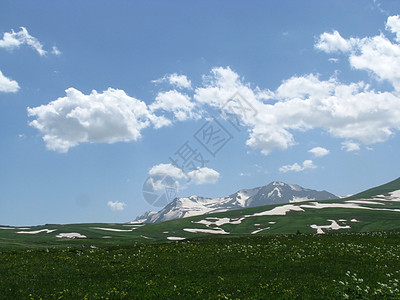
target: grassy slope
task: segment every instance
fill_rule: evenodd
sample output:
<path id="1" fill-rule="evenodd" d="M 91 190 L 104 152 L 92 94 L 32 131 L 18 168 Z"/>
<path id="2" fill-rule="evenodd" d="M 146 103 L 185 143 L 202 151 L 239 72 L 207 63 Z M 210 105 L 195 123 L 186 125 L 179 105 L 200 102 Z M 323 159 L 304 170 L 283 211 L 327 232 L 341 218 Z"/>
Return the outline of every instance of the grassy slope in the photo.
<path id="1" fill-rule="evenodd" d="M 396 190 L 400 189 L 400 177 L 388 183 L 375 187 L 359 193 L 345 199 L 355 199 L 366 198 L 370 198 L 377 195 L 384 195 L 395 190 Z"/>
<path id="2" fill-rule="evenodd" d="M 0 249 L 11 248 L 15 249 L 29 247 L 36 248 L 59 247 L 86 247 L 95 246 L 99 247 L 112 246 L 126 246 L 135 243 L 151 243 L 165 241 L 171 236 L 190 238 L 203 238 L 211 234 L 185 232 L 183 228 L 199 228 L 208 229 L 205 225 L 194 223 L 209 217 L 227 218 L 234 219 L 260 212 L 270 210 L 278 205 L 273 206 L 269 205 L 213 214 L 205 216 L 199 216 L 146 225 L 129 232 L 114 232 L 98 230 L 92 227 L 102 227 L 122 229 L 129 229 L 128 224 L 83 224 L 49 225 L 30 227 L 31 231 L 43 229 L 58 229 L 52 233 L 40 233 L 35 235 L 17 234 L 20 229 L 0 229 Z M 400 223 L 399 212 L 336 208 L 327 209 L 307 209 L 303 212 L 290 212 L 283 216 L 267 216 L 246 218 L 239 225 L 227 224 L 220 226 L 232 236 L 248 235 L 255 230 L 269 227 L 268 230 L 261 231 L 256 235 L 277 234 L 291 234 L 299 230 L 303 233 L 316 233 L 309 225 L 329 225 L 331 220 L 347 219 L 347 222 L 339 222 L 339 225 L 350 225 L 351 229 L 341 229 L 340 232 L 394 231 L 400 230 Z M 400 189 L 400 178 L 388 183 L 368 190 L 346 199 L 324 201 L 324 203 L 342 202 L 354 199 L 366 198 Z M 56 238 L 55 235 L 62 232 L 66 233 L 75 232 L 85 235 L 88 239 L 77 239 L 73 240 Z M 384 208 L 400 209 L 400 202 L 388 202 Z M 383 208 L 379 205 L 369 205 L 375 208 Z M 349 222 L 354 218 L 361 222 Z M 277 222 L 272 225 L 268 222 Z M 112 238 L 103 238 L 108 236 Z"/>
<path id="3" fill-rule="evenodd" d="M 329 225 L 328 219 L 338 220 L 343 219 L 349 220 L 356 219 L 360 221 L 352 223 L 348 222 L 342 224 L 350 225 L 352 229 L 341 229 L 344 231 L 359 232 L 393 230 L 400 230 L 400 220 L 398 212 L 337 208 L 331 208 L 327 209 L 306 209 L 305 212 L 290 212 L 284 216 L 268 216 L 247 218 L 239 225 L 232 225 L 228 224 L 221 227 L 232 234 L 248 234 L 258 228 L 263 228 L 270 227 L 270 229 L 261 232 L 260 234 L 287 234 L 294 233 L 298 230 L 305 233 L 315 233 L 316 231 L 309 226 L 313 224 L 322 225 Z M 204 219 L 205 216 L 195 216 L 197 217 L 186 218 L 153 224 L 144 228 L 146 234 L 155 238 L 160 237 L 159 232 L 168 231 L 179 236 L 187 237 L 191 235 L 181 230 L 183 228 L 208 228 L 194 223 Z M 400 178 L 391 182 L 365 191 L 348 198 L 323 201 L 325 203 L 341 203 L 345 201 L 366 198 L 370 198 L 376 195 L 381 195 L 400 189 Z M 280 205 L 269 205 L 265 206 L 235 210 L 222 213 L 210 214 L 205 217 L 231 218 L 239 218 L 243 216 L 269 210 Z M 389 203 L 389 201 L 384 208 L 396 209 L 400 209 L 400 202 Z M 383 208 L 381 205 L 370 205 L 371 208 Z M 267 222 L 277 222 L 272 225 Z M 259 224 L 262 226 L 254 226 L 254 224 Z M 306 201 L 301 204 L 307 204 Z"/>

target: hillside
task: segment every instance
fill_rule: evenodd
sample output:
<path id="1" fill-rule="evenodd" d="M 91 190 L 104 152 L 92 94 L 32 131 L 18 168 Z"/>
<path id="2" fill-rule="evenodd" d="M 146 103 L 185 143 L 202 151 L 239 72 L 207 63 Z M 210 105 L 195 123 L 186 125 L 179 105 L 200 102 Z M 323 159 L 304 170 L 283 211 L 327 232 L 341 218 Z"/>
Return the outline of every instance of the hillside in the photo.
<path id="1" fill-rule="evenodd" d="M 0 248 L 49 247 L 74 247 L 78 246 L 95 247 L 129 245 L 133 243 L 156 243 L 162 241 L 172 241 L 216 236 L 225 237 L 232 237 L 246 235 L 293 234 L 297 232 L 312 234 L 318 233 L 343 232 L 400 231 L 400 179 L 391 182 L 363 192 L 356 195 L 367 195 L 367 198 L 353 196 L 349 198 L 320 201 L 308 201 L 253 207 L 186 218 L 157 223 L 146 224 L 134 222 L 122 224 L 69 224 L 65 225 L 53 224 L 29 227 L 20 227 L 0 226 Z"/>
<path id="2" fill-rule="evenodd" d="M 347 200 L 365 198 L 369 198 L 373 197 L 377 195 L 384 195 L 391 192 L 396 190 L 399 189 L 400 185 L 400 177 L 390 182 L 367 190 L 356 194 L 346 198 Z"/>

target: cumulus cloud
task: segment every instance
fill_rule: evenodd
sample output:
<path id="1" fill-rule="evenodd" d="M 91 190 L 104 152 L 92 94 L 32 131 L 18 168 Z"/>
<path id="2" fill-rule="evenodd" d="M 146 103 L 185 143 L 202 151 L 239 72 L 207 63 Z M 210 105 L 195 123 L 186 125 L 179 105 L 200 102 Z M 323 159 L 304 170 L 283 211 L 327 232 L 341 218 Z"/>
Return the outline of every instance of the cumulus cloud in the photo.
<path id="1" fill-rule="evenodd" d="M 378 80 L 386 80 L 391 83 L 396 90 L 400 92 L 400 45 L 397 43 L 392 43 L 385 35 L 381 34 L 378 36 L 361 38 L 354 38 L 344 39 L 336 30 L 332 33 L 325 33 L 321 34 L 315 47 L 327 53 L 341 52 L 343 54 L 349 54 L 349 61 L 351 66 L 356 69 L 370 71 Z M 391 16 L 387 18 L 386 29 L 390 31 L 396 35 L 395 41 L 400 42 L 400 23 L 399 16 Z"/>
<path id="2" fill-rule="evenodd" d="M 399 42 L 400 42 L 400 19 L 399 15 L 395 15 L 397 16 L 392 16 L 388 17 L 386 27 L 387 30 L 389 30 L 396 35 L 396 41 Z"/>
<path id="3" fill-rule="evenodd" d="M 200 118 L 200 115 L 194 111 L 196 104 L 190 100 L 190 97 L 175 90 L 169 90 L 171 91 L 157 93 L 158 94 L 155 100 L 149 107 L 151 111 L 163 110 L 168 112 L 172 112 L 175 118 L 180 121 L 184 121 L 190 119 L 196 119 Z"/>
<path id="4" fill-rule="evenodd" d="M 331 78 L 321 79 L 318 74 L 307 74 L 286 79 L 274 90 L 253 87 L 229 67 L 214 67 L 209 74 L 203 76 L 202 84 L 193 90 L 187 90 L 185 94 L 175 90 L 159 92 L 154 102 L 147 106 L 144 102 L 127 96 L 123 91 L 110 89 L 102 93 L 93 92 L 87 96 L 72 88 L 67 90 L 67 96 L 39 107 L 28 109 L 29 115 L 37 118 L 30 124 L 41 132 L 48 148 L 62 152 L 83 142 L 101 142 L 134 141 L 140 138 L 142 129 L 151 126 L 158 128 L 172 124 L 163 113 L 172 114 L 176 120 L 181 121 L 199 118 L 203 113 L 198 107 L 212 107 L 220 110 L 227 115 L 234 113 L 237 122 L 246 128 L 248 134 L 247 145 L 254 149 L 258 149 L 265 155 L 277 149 L 284 150 L 296 144 L 295 133 L 318 129 L 323 131 L 336 138 L 344 140 L 344 146 L 350 143 L 369 145 L 388 140 L 400 127 L 400 45 L 390 40 L 383 35 L 361 38 L 343 38 L 337 30 L 332 33 L 322 33 L 314 46 L 324 52 L 347 56 L 352 68 L 367 71 L 379 80 L 386 80 L 392 84 L 393 90 L 375 90 L 363 81 L 346 83 L 341 82 L 334 73 Z M 186 76 L 174 73 L 163 77 L 155 82 L 167 82 L 178 88 L 191 88 L 191 83 Z M 399 31 L 399 16 L 388 17 L 386 28 L 397 35 Z M 343 146 L 343 150 L 354 149 L 355 147 Z"/>
<path id="5" fill-rule="evenodd" d="M 3 75 L 3 74 L 0 69 L 0 92 L 9 93 L 13 93 L 17 92 L 20 88 L 18 82 L 14 80 L 10 79 Z"/>
<path id="6" fill-rule="evenodd" d="M 218 180 L 220 176 L 220 174 L 216 171 L 210 168 L 204 167 L 191 171 L 188 174 L 189 178 L 196 184 L 215 184 Z"/>
<path id="7" fill-rule="evenodd" d="M 317 168 L 313 163 L 313 161 L 311 160 L 305 160 L 302 164 L 302 165 L 295 163 L 291 165 L 285 165 L 279 168 L 279 171 L 283 173 L 292 172 L 299 172 L 303 171 L 307 169 L 312 169 Z"/>
<path id="8" fill-rule="evenodd" d="M 153 83 L 156 83 L 167 82 L 175 87 L 183 89 L 183 88 L 187 89 L 191 89 L 191 82 L 187 77 L 186 75 L 179 75 L 176 73 L 172 73 L 174 74 L 169 74 L 159 79 L 155 80 L 153 80 Z"/>
<path id="9" fill-rule="evenodd" d="M 30 35 L 25 27 L 20 27 L 20 31 L 16 32 L 12 29 L 11 32 L 5 32 L 2 39 L 0 41 L 0 48 L 4 48 L 11 51 L 19 47 L 24 44 L 29 46 L 36 51 L 39 55 L 44 56 L 48 52 L 43 49 L 43 45 L 40 43 L 38 39 Z"/>
<path id="10" fill-rule="evenodd" d="M 60 152 L 66 152 L 72 147 L 84 142 L 95 143 L 114 143 L 124 141 L 137 141 L 141 136 L 141 130 L 152 125 L 157 128 L 169 125 L 170 121 L 163 117 L 157 116 L 150 112 L 148 108 L 144 102 L 127 95 L 124 91 L 110 88 L 102 93 L 93 90 L 90 94 L 86 95 L 79 91 L 73 88 L 66 89 L 66 96 L 57 99 L 46 105 L 27 109 L 28 115 L 37 118 L 29 123 L 31 126 L 39 130 L 43 135 L 43 139 L 48 149 Z"/>
<path id="11" fill-rule="evenodd" d="M 400 120 L 397 116 L 400 112 L 399 98 L 395 93 L 375 91 L 363 82 L 343 84 L 334 77 L 327 80 L 320 80 L 318 75 L 312 74 L 301 76 L 295 76 L 286 80 L 274 91 L 262 91 L 257 87 L 252 89 L 249 84 L 243 83 L 238 74 L 228 68 L 215 68 L 202 87 L 195 90 L 194 98 L 198 101 L 216 107 L 222 107 L 236 90 L 256 109 L 257 113 L 253 118 L 247 118 L 239 114 L 243 124 L 249 128 L 249 137 L 246 143 L 253 148 L 260 149 L 262 153 L 268 154 L 275 149 L 280 149 L 284 150 L 296 143 L 294 137 L 295 131 L 304 131 L 319 128 L 338 138 L 353 139 L 365 144 L 371 144 L 384 141 L 393 135 L 393 129 L 400 129 Z M 275 99 L 275 103 L 267 103 L 268 99 Z"/>
<path id="12" fill-rule="evenodd" d="M 287 100 L 295 98 L 300 98 L 304 99 L 310 97 L 319 98 L 328 97 L 335 84 L 335 79 L 333 78 L 327 81 L 320 81 L 317 75 L 309 74 L 309 75 L 297 77 L 295 76 L 289 79 L 284 81 L 278 88 L 274 94 L 278 99 Z"/>
<path id="13" fill-rule="evenodd" d="M 332 53 L 340 51 L 343 52 L 347 52 L 351 50 L 354 39 L 350 40 L 347 40 L 342 37 L 338 31 L 333 31 L 333 33 L 325 33 L 321 34 L 318 41 L 315 46 L 318 49 L 323 51 L 327 53 Z"/>
<path id="14" fill-rule="evenodd" d="M 115 201 L 116 202 L 109 201 L 107 204 L 112 211 L 123 211 L 125 209 L 126 205 L 127 204 L 123 202 Z"/>
<path id="15" fill-rule="evenodd" d="M 220 176 L 218 172 L 210 168 L 204 167 L 188 172 L 184 172 L 179 168 L 171 164 L 160 164 L 152 167 L 149 171 L 149 176 L 169 176 L 175 179 L 187 179 L 191 182 L 198 185 L 203 184 L 213 184 L 217 182 Z"/>
<path id="16" fill-rule="evenodd" d="M 322 157 L 327 155 L 331 152 L 327 149 L 322 147 L 315 147 L 311 149 L 308 152 L 312 153 L 315 157 Z"/>
<path id="17" fill-rule="evenodd" d="M 350 141 L 344 141 L 346 142 L 342 142 L 342 147 L 341 149 L 346 151 L 349 152 L 356 151 L 360 150 L 360 145 L 357 143 Z"/>
<path id="18" fill-rule="evenodd" d="M 183 171 L 179 168 L 171 164 L 160 164 L 152 167 L 148 172 L 150 176 L 169 176 L 176 179 L 180 179 L 185 178 L 185 175 Z"/>
<path id="19" fill-rule="evenodd" d="M 296 143 L 295 136 L 296 132 L 318 129 L 322 129 L 334 137 L 367 145 L 385 141 L 394 134 L 394 130 L 400 129 L 400 100 L 396 93 L 376 91 L 363 82 L 344 84 L 334 77 L 327 80 L 321 80 L 318 75 L 312 74 L 301 76 L 295 76 L 286 80 L 274 91 L 253 88 L 242 80 L 239 75 L 229 68 L 213 68 L 210 76 L 205 76 L 203 86 L 195 89 L 193 99 L 197 104 L 190 100 L 190 97 L 175 90 L 159 93 L 153 103 L 148 106 L 143 102 L 128 96 L 123 91 L 110 89 L 102 93 L 93 92 L 87 96 L 72 88 L 67 90 L 67 96 L 39 107 L 28 109 L 29 115 L 38 118 L 30 124 L 42 132 L 48 148 L 62 152 L 83 142 L 102 142 L 111 143 L 119 141 L 136 141 L 140 136 L 141 130 L 152 125 L 157 128 L 172 124 L 164 115 L 158 116 L 154 112 L 172 112 L 177 120 L 186 120 L 197 117 L 195 110 L 196 105 L 206 105 L 225 110 L 227 101 L 234 95 L 242 95 L 237 99 L 243 109 L 236 116 L 248 130 L 249 134 L 246 144 L 266 155 L 276 149 L 284 150 Z"/>

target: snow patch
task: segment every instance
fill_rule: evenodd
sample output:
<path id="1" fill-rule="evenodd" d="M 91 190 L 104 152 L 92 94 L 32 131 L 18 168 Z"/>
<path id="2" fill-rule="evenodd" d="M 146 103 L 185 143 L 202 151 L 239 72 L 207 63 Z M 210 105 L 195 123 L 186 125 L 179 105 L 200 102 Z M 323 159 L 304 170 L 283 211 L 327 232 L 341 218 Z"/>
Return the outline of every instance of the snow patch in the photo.
<path id="1" fill-rule="evenodd" d="M 177 241 L 181 240 L 185 240 L 187 238 L 179 237 L 167 237 L 168 240 Z"/>
<path id="2" fill-rule="evenodd" d="M 372 201 L 366 200 L 349 200 L 345 202 L 350 203 L 363 204 L 376 205 L 385 205 L 384 203 Z"/>
<path id="3" fill-rule="evenodd" d="M 359 220 L 352 218 L 354 219 L 349 220 L 352 222 L 359 222 L 361 221 L 357 221 Z"/>
<path id="4" fill-rule="evenodd" d="M 344 204 L 338 203 L 325 203 L 311 202 L 313 203 L 309 204 L 300 205 L 300 207 L 305 208 L 313 208 L 317 209 L 330 208 L 342 208 L 361 209 L 370 210 L 383 211 L 387 211 L 400 212 L 400 209 L 395 209 L 377 208 L 373 208 L 357 205 L 359 204 L 351 203 L 342 203 Z"/>
<path id="5" fill-rule="evenodd" d="M 210 225 L 212 225 L 221 226 L 225 224 L 232 224 L 236 225 L 241 223 L 241 222 L 244 218 L 235 219 L 225 218 L 208 217 L 203 220 L 201 220 L 197 222 L 192 222 L 194 223 L 207 225 L 205 226 L 210 227 Z"/>
<path id="6" fill-rule="evenodd" d="M 57 235 L 55 236 L 58 238 L 66 238 L 70 239 L 81 238 L 86 238 L 86 236 L 79 233 L 78 233 L 72 232 L 74 233 L 60 233 Z"/>
<path id="7" fill-rule="evenodd" d="M 292 211 L 304 211 L 300 206 L 292 205 L 288 204 L 290 205 L 285 205 L 273 208 L 273 209 L 266 211 L 258 213 L 256 213 L 252 215 L 248 215 L 245 217 L 255 217 L 262 216 L 281 215 L 286 215 L 287 212 Z"/>
<path id="8" fill-rule="evenodd" d="M 259 189 L 256 189 L 252 190 L 240 190 L 237 194 L 236 199 L 236 203 L 240 205 L 238 206 L 245 207 L 246 207 L 247 201 L 250 197 L 255 195 L 257 190 Z"/>
<path id="9" fill-rule="evenodd" d="M 103 230 L 104 231 L 121 232 L 131 232 L 136 229 L 138 228 L 125 229 L 121 229 L 109 228 L 95 227 L 91 227 L 91 229 Z"/>
<path id="10" fill-rule="evenodd" d="M 396 190 L 396 191 L 391 192 L 385 195 L 377 195 L 373 197 L 375 198 L 369 199 L 364 199 L 366 200 L 383 201 L 387 201 L 400 202 L 400 190 Z M 364 200 L 363 198 L 362 200 Z"/>
<path id="11" fill-rule="evenodd" d="M 268 198 L 270 198 L 276 191 L 277 197 L 281 198 L 282 196 L 281 192 L 279 188 L 275 187 L 272 191 L 268 193 Z"/>
<path id="12" fill-rule="evenodd" d="M 184 228 L 183 230 L 188 232 L 195 233 L 202 233 L 219 234 L 229 234 L 229 232 L 227 232 L 224 230 L 220 228 L 212 229 L 200 229 L 188 228 Z"/>
<path id="13" fill-rule="evenodd" d="M 330 219 L 326 220 L 331 222 L 331 224 L 329 225 L 323 225 L 319 226 L 314 224 L 312 225 L 310 225 L 310 227 L 317 230 L 317 234 L 322 234 L 326 233 L 322 230 L 325 229 L 329 229 L 336 230 L 343 229 L 347 229 L 352 228 L 348 225 L 344 226 L 340 226 L 335 220 L 328 220 Z"/>
<path id="14" fill-rule="evenodd" d="M 44 232 L 46 233 L 50 233 L 55 231 L 58 229 L 51 229 L 53 230 L 45 229 L 41 229 L 43 230 L 31 231 L 20 231 L 16 233 L 21 234 L 36 234 Z"/>
<path id="15" fill-rule="evenodd" d="M 293 184 L 288 184 L 292 190 L 297 191 L 302 191 L 302 188 L 300 186 Z"/>
<path id="16" fill-rule="evenodd" d="M 310 201 L 315 200 L 315 198 L 301 197 L 299 197 L 293 196 L 293 199 L 289 201 L 290 203 L 301 202 Z"/>
<path id="17" fill-rule="evenodd" d="M 268 228 L 259 229 L 251 232 L 251 234 L 256 234 L 262 231 L 270 229 L 270 227 L 266 227 Z"/>
<path id="18" fill-rule="evenodd" d="M 400 198 L 400 190 L 398 190 L 391 192 L 390 195 L 395 198 Z"/>

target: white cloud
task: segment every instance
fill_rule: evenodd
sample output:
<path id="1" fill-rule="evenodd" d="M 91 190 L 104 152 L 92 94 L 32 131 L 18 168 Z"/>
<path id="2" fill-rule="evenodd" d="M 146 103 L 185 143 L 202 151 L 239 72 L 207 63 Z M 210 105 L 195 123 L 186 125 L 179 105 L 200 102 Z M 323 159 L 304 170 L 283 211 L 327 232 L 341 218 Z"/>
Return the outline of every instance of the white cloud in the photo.
<path id="1" fill-rule="evenodd" d="M 373 0 L 372 9 L 376 9 L 381 13 L 385 15 L 389 15 L 390 14 L 387 10 L 383 9 L 381 3 L 377 0 Z"/>
<path id="2" fill-rule="evenodd" d="M 319 98 L 328 97 L 332 91 L 334 87 L 335 83 L 334 77 L 327 81 L 320 81 L 317 75 L 310 74 L 309 75 L 297 77 L 292 77 L 289 79 L 284 81 L 278 88 L 274 95 L 280 99 L 287 100 L 293 98 L 299 98 L 314 97 Z"/>
<path id="3" fill-rule="evenodd" d="M 212 169 L 205 167 L 203 167 L 188 173 L 189 178 L 196 184 L 215 184 L 218 180 L 220 176 L 220 174 L 216 171 Z"/>
<path id="4" fill-rule="evenodd" d="M 392 43 L 382 35 L 371 38 L 365 38 L 360 41 L 358 47 L 361 54 L 353 53 L 349 58 L 351 66 L 356 69 L 371 71 L 374 76 L 381 80 L 387 80 L 393 85 L 396 90 L 400 91 L 400 45 Z"/>
<path id="5" fill-rule="evenodd" d="M 190 89 L 191 87 L 191 81 L 187 79 L 188 78 L 184 75 L 179 75 L 175 73 L 168 76 L 168 81 L 169 79 L 170 84 L 177 86 L 179 88 L 185 88 Z"/>
<path id="6" fill-rule="evenodd" d="M 123 211 L 125 209 L 126 203 L 122 202 L 116 201 L 115 202 L 109 201 L 107 204 L 112 211 Z"/>
<path id="7" fill-rule="evenodd" d="M 374 90 L 365 82 L 342 83 L 334 73 L 331 78 L 322 80 L 318 74 L 306 74 L 302 76 L 295 76 L 283 81 L 276 90 L 263 90 L 258 87 L 253 87 L 229 67 L 217 67 L 212 69 L 209 75 L 203 77 L 203 84 L 194 90 L 193 97 L 174 90 L 158 93 L 155 101 L 148 106 L 143 102 L 128 96 L 122 91 L 110 89 L 102 93 L 94 92 L 87 96 L 73 89 L 69 89 L 66 97 L 58 99 L 46 105 L 28 110 L 29 114 L 38 118 L 30 123 L 42 132 L 48 148 L 62 152 L 82 142 L 111 142 L 138 140 L 142 129 L 153 125 L 156 129 L 173 123 L 164 116 L 155 116 L 154 111 L 174 114 L 175 119 L 183 121 L 200 117 L 202 112 L 197 109 L 206 105 L 229 112 L 229 107 L 225 104 L 235 95 L 241 95 L 235 102 L 242 110 L 236 113 L 241 125 L 245 127 L 249 135 L 246 144 L 253 149 L 258 149 L 265 155 L 276 149 L 284 150 L 296 144 L 295 136 L 297 132 L 302 132 L 318 129 L 324 131 L 333 137 L 361 145 L 369 145 L 388 140 L 400 127 L 400 45 L 392 42 L 383 35 L 372 37 L 345 39 L 335 30 L 333 33 L 323 33 L 315 45 L 317 49 L 330 53 L 336 52 L 348 56 L 351 67 L 367 71 L 380 80 L 387 80 L 395 87 L 393 91 L 385 91 Z M 178 87 L 189 87 L 188 80 L 185 75 L 170 74 L 156 81 L 166 81 Z M 399 21 L 397 16 L 388 18 L 387 28 L 397 34 Z"/>
<path id="8" fill-rule="evenodd" d="M 332 53 L 340 51 L 343 52 L 347 52 L 351 50 L 353 40 L 347 40 L 342 37 L 337 30 L 332 33 L 325 33 L 321 34 L 317 43 L 315 46 L 318 49 L 328 53 Z"/>
<path id="9" fill-rule="evenodd" d="M 295 76 L 285 81 L 274 91 L 261 91 L 257 87 L 252 89 L 249 84 L 243 83 L 237 74 L 229 68 L 213 68 L 211 76 L 205 77 L 204 87 L 196 88 L 194 97 L 196 101 L 220 108 L 237 91 L 257 110 L 257 114 L 251 118 L 245 118 L 239 115 L 244 126 L 248 127 L 249 137 L 246 143 L 253 148 L 260 149 L 262 153 L 268 154 L 275 149 L 280 149 L 284 150 L 296 143 L 294 137 L 295 132 L 319 128 L 338 138 L 349 139 L 354 139 L 364 144 L 371 144 L 384 141 L 394 134 L 393 129 L 400 129 L 400 120 L 397 116 L 400 114 L 399 97 L 393 93 L 370 90 L 370 86 L 362 82 L 343 84 L 333 77 L 327 80 L 320 80 L 318 76 L 313 74 L 302 76 Z M 263 100 L 273 98 L 277 102 L 269 104 Z"/>
<path id="10" fill-rule="evenodd" d="M 241 172 L 240 174 L 239 172 L 239 176 L 243 176 L 241 177 L 246 176 L 251 176 L 251 173 L 245 173 Z"/>
<path id="11" fill-rule="evenodd" d="M 0 92 L 9 93 L 13 93 L 17 92 L 20 88 L 18 83 L 14 80 L 10 79 L 3 75 L 3 74 L 0 70 Z"/>
<path id="12" fill-rule="evenodd" d="M 392 33 L 396 34 L 396 41 L 399 42 L 400 42 L 400 19 L 399 15 L 395 15 L 397 16 L 392 16 L 388 17 L 386 27 L 386 29 L 391 31 Z"/>
<path id="13" fill-rule="evenodd" d="M 152 167 L 148 172 L 150 176 L 169 176 L 176 179 L 180 179 L 185 178 L 185 175 L 183 171 L 179 168 L 171 164 L 160 164 Z"/>
<path id="14" fill-rule="evenodd" d="M 28 110 L 29 114 L 38 118 L 30 124 L 43 133 L 48 149 L 64 152 L 82 142 L 102 142 L 111 143 L 119 141 L 136 141 L 140 136 L 141 130 L 152 125 L 157 128 L 172 124 L 165 116 L 155 116 L 154 111 L 172 112 L 178 120 L 186 120 L 199 117 L 200 113 L 195 110 L 197 106 L 206 104 L 219 109 L 237 92 L 242 96 L 238 99 L 248 108 L 237 116 L 250 134 L 245 144 L 255 149 L 260 149 L 263 154 L 268 154 L 275 149 L 285 150 L 296 143 L 295 136 L 296 132 L 314 129 L 322 129 L 334 137 L 367 145 L 385 141 L 394 134 L 394 130 L 400 129 L 400 113 L 399 98 L 395 93 L 376 91 L 363 82 L 344 84 L 333 77 L 327 80 L 321 80 L 314 74 L 295 76 L 284 81 L 275 91 L 263 90 L 242 82 L 238 74 L 228 68 L 213 68 L 210 76 L 205 76 L 203 86 L 194 91 L 195 104 L 191 101 L 189 96 L 176 91 L 160 92 L 154 102 L 148 106 L 143 102 L 128 96 L 122 91 L 110 89 L 102 93 L 93 92 L 87 96 L 74 89 L 67 90 L 67 97 L 60 98 L 48 104 Z"/>
<path id="15" fill-rule="evenodd" d="M 213 184 L 217 182 L 219 178 L 220 174 L 216 171 L 210 168 L 204 167 L 185 173 L 179 168 L 171 164 L 160 164 L 152 167 L 149 172 L 149 176 L 169 176 L 175 179 L 182 179 L 184 178 L 195 184 Z"/>
<path id="16" fill-rule="evenodd" d="M 52 49 L 52 54 L 56 55 L 57 56 L 62 54 L 60 50 L 55 46 L 53 46 Z"/>
<path id="17" fill-rule="evenodd" d="M 308 152 L 312 153 L 315 157 L 322 157 L 327 155 L 331 152 L 327 149 L 322 147 L 315 147 L 311 149 Z"/>
<path id="18" fill-rule="evenodd" d="M 311 160 L 305 160 L 302 164 L 302 165 L 295 163 L 291 165 L 285 165 L 279 168 L 279 171 L 283 173 L 292 172 L 299 172 L 303 171 L 307 169 L 312 169 L 317 168 L 313 163 L 313 161 Z"/>
<path id="19" fill-rule="evenodd" d="M 229 68 L 218 67 L 212 69 L 210 75 L 208 76 L 203 75 L 203 87 L 197 88 L 195 91 L 194 99 L 201 103 L 205 103 L 219 108 L 223 106 L 238 90 L 245 98 L 247 93 L 254 93 L 251 89 L 243 85 L 240 80 L 239 75 Z M 246 91 L 244 90 L 249 89 Z"/>
<path id="20" fill-rule="evenodd" d="M 390 82 L 397 91 L 400 91 L 400 45 L 392 42 L 382 34 L 372 37 L 343 39 L 337 31 L 333 33 L 322 33 L 315 47 L 327 53 L 340 52 L 345 53 L 349 53 L 349 61 L 351 66 L 356 69 L 369 71 L 373 75 L 380 80 L 386 80 Z M 391 16 L 387 18 L 386 29 L 396 34 L 395 41 L 400 42 L 400 21 L 399 16 Z"/>
<path id="21" fill-rule="evenodd" d="M 154 83 L 168 82 L 170 84 L 178 88 L 182 88 L 191 89 L 191 81 L 184 75 L 179 75 L 176 73 L 172 73 L 174 74 L 169 74 L 159 79 L 151 81 Z"/>
<path id="22" fill-rule="evenodd" d="M 15 48 L 19 48 L 20 46 L 25 44 L 29 46 L 33 49 L 38 52 L 38 54 L 42 56 L 46 55 L 47 51 L 43 50 L 43 45 L 39 42 L 37 38 L 34 37 L 29 34 L 26 28 L 20 26 L 20 31 L 16 32 L 12 29 L 11 32 L 5 32 L 1 41 L 0 39 L 0 48 L 4 48 L 10 51 L 14 50 Z"/>
<path id="23" fill-rule="evenodd" d="M 357 143 L 350 141 L 344 141 L 346 142 L 342 142 L 342 148 L 340 149 L 347 151 L 347 152 L 356 151 L 360 150 L 360 145 Z"/>
<path id="24" fill-rule="evenodd" d="M 171 122 L 163 117 L 159 117 L 151 113 L 144 102 L 128 96 L 124 91 L 110 88 L 102 93 L 93 90 L 88 96 L 73 88 L 66 89 L 66 96 L 57 99 L 46 105 L 27 109 L 29 116 L 37 118 L 29 124 L 41 132 L 47 148 L 53 150 L 60 152 L 66 152 L 72 147 L 84 142 L 95 143 L 114 143 L 124 141 L 137 141 L 141 136 L 141 130 L 152 125 L 157 128 L 169 125 Z"/>
<path id="25" fill-rule="evenodd" d="M 193 111 L 196 105 L 191 101 L 189 96 L 181 93 L 175 90 L 170 90 L 172 91 L 162 92 L 158 93 L 157 98 L 156 96 L 156 101 L 152 103 L 149 107 L 151 111 L 162 110 L 170 112 L 173 112 L 175 118 L 180 121 L 184 121 L 190 119 L 196 119 L 200 118 L 200 115 Z"/>

